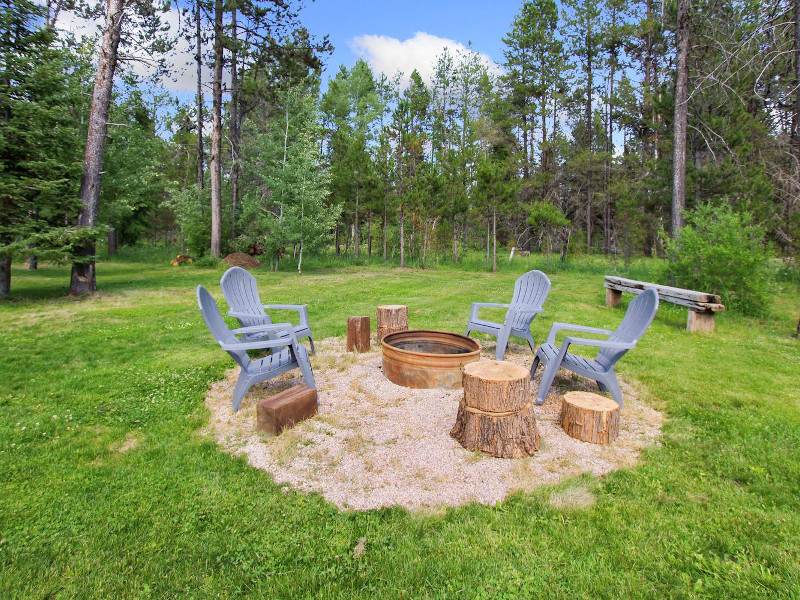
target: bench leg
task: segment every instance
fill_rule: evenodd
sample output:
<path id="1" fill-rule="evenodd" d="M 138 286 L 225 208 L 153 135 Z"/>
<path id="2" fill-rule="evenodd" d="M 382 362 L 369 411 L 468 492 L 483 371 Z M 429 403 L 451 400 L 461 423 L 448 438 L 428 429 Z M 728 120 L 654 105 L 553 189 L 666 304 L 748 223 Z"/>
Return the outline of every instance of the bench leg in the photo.
<path id="1" fill-rule="evenodd" d="M 622 291 L 606 288 L 606 307 L 614 307 L 620 304 L 622 295 Z"/>
<path id="2" fill-rule="evenodd" d="M 715 328 L 715 313 L 712 311 L 699 311 L 689 310 L 686 329 L 690 332 L 713 332 Z"/>

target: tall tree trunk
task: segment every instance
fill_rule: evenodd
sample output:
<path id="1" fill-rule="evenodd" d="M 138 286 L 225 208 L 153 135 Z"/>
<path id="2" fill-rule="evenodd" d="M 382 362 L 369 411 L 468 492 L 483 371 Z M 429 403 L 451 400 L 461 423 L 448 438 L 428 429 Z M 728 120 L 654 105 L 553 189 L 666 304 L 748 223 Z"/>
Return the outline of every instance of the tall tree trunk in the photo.
<path id="1" fill-rule="evenodd" d="M 688 116 L 688 70 L 689 38 L 689 0 L 677 0 L 677 65 L 675 103 L 673 185 L 671 220 L 671 234 L 674 238 L 684 225 L 683 211 L 685 207 L 686 197 L 686 159 L 687 151 L 686 136 Z"/>
<path id="2" fill-rule="evenodd" d="M 340 224 L 337 222 L 335 226 L 335 255 L 339 257 L 341 253 L 340 242 Z"/>
<path id="3" fill-rule="evenodd" d="M 114 76 L 117 64 L 118 52 L 125 7 L 125 0 L 107 0 L 106 9 L 106 22 L 99 54 L 92 97 L 80 190 L 81 206 L 78 218 L 78 227 L 95 227 L 97 223 L 98 206 L 108 117 Z M 77 295 L 96 291 L 95 255 L 95 240 L 90 240 L 76 250 L 76 259 L 72 266 L 69 295 Z"/>
<path id="4" fill-rule="evenodd" d="M 795 153 L 797 174 L 798 179 L 800 182 L 800 0 L 794 0 L 794 58 L 795 80 L 795 93 L 793 117 L 791 136 Z M 800 321 L 798 324 L 798 331 L 800 331 Z"/>
<path id="5" fill-rule="evenodd" d="M 10 291 L 11 273 L 11 255 L 0 255 L 0 299 L 5 298 L 9 295 Z"/>
<path id="6" fill-rule="evenodd" d="M 399 226 L 400 248 L 400 266 L 405 268 L 405 247 L 404 224 L 404 207 L 402 201 L 399 208 Z"/>
<path id="7" fill-rule="evenodd" d="M 527 114 L 523 112 L 522 117 L 523 148 L 524 155 L 523 172 L 523 179 L 528 180 L 530 175 L 529 170 L 529 148 L 528 131 Z M 523 111 L 525 111 L 527 107 L 523 107 Z"/>
<path id="8" fill-rule="evenodd" d="M 240 91 L 237 37 L 237 8 L 234 3 L 232 8 L 231 21 L 231 36 L 233 41 L 231 53 L 231 94 L 230 117 L 231 123 L 230 127 L 231 159 L 232 160 L 230 177 L 231 183 L 231 224 L 230 239 L 234 241 L 236 234 L 236 215 L 239 193 L 240 163 L 239 164 L 241 112 L 240 107 Z"/>
<path id="9" fill-rule="evenodd" d="M 593 201 L 592 178 L 593 163 L 592 140 L 592 104 L 593 82 L 593 70 L 590 33 L 587 33 L 586 40 L 587 62 L 587 79 L 586 102 L 585 116 L 587 133 L 587 141 L 588 163 L 586 185 L 587 200 L 586 213 L 586 248 L 587 254 L 591 254 L 593 215 Z"/>
<path id="10" fill-rule="evenodd" d="M 116 229 L 109 222 L 109 228 L 107 234 L 107 248 L 109 256 L 116 256 L 118 253 L 118 249 Z"/>
<path id="11" fill-rule="evenodd" d="M 388 235 L 388 212 L 387 201 L 384 196 L 383 220 L 382 225 L 383 256 L 383 260 L 386 261 L 387 257 Z"/>
<path id="12" fill-rule="evenodd" d="M 354 258 L 358 259 L 360 255 L 360 236 L 359 227 L 360 229 L 359 220 L 360 194 L 360 187 L 357 181 L 356 184 L 356 198 L 354 216 Z M 358 173 L 356 173 L 356 178 L 358 178 Z"/>
<path id="13" fill-rule="evenodd" d="M 454 216 L 452 225 L 453 229 L 453 244 L 454 262 L 457 263 L 459 262 L 458 241 L 458 224 Z"/>
<path id="14" fill-rule="evenodd" d="M 609 96 L 608 105 L 607 128 L 605 147 L 606 158 L 605 163 L 605 179 L 604 183 L 605 189 L 604 218 L 604 252 L 607 257 L 611 251 L 611 231 L 612 207 L 609 193 L 612 158 L 614 150 L 613 139 L 614 82 L 616 62 L 616 57 L 612 56 L 609 72 Z"/>
<path id="15" fill-rule="evenodd" d="M 368 229 L 367 234 L 368 246 L 367 251 L 368 249 L 368 258 L 372 259 L 371 258 L 372 248 L 372 237 L 371 233 L 372 219 L 373 216 L 372 211 L 368 211 Z"/>
<path id="16" fill-rule="evenodd" d="M 214 66 L 212 90 L 213 98 L 213 105 L 210 168 L 211 198 L 211 232 L 210 253 L 212 257 L 219 258 L 221 253 L 222 225 L 222 214 L 221 210 L 222 190 L 221 152 L 222 140 L 222 85 L 223 53 L 223 7 L 222 0 L 215 0 L 214 8 L 215 12 L 214 21 Z"/>
<path id="17" fill-rule="evenodd" d="M 491 239 L 490 241 L 491 233 L 491 219 L 487 218 L 486 239 L 486 264 L 489 265 L 490 263 L 490 257 Z"/>
<path id="18" fill-rule="evenodd" d="M 204 187 L 204 159 L 203 136 L 203 116 L 204 112 L 203 107 L 202 72 L 202 32 L 201 27 L 202 11 L 201 0 L 196 0 L 195 11 L 195 40 L 197 48 L 196 58 L 197 88 L 196 100 L 197 154 L 197 186 L 201 191 Z"/>
<path id="19" fill-rule="evenodd" d="M 497 272 L 497 237 L 496 232 L 497 210 L 496 206 L 493 207 L 492 220 L 492 272 Z"/>

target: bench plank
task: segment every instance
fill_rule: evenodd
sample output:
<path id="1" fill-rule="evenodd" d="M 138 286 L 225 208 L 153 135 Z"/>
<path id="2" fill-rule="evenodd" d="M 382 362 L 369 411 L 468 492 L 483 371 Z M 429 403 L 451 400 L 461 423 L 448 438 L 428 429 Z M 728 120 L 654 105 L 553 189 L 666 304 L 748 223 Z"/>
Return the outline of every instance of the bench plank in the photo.
<path id="1" fill-rule="evenodd" d="M 605 276 L 606 287 L 615 286 L 621 286 L 620 291 L 631 291 L 631 289 L 637 289 L 641 291 L 652 288 L 655 289 L 660 296 L 665 298 L 670 297 L 683 299 L 700 303 L 721 304 L 721 298 L 719 295 L 692 290 L 690 290 L 635 280 L 614 276 Z"/>
<path id="2" fill-rule="evenodd" d="M 672 303 L 684 306 L 692 310 L 704 312 L 704 311 L 721 312 L 726 309 L 723 304 L 711 302 L 695 301 L 664 293 L 660 286 L 649 286 L 656 290 L 661 300 Z M 611 289 L 616 291 L 633 293 L 638 295 L 648 288 L 638 287 L 630 287 L 606 282 L 604 285 L 607 289 Z M 718 296 L 711 294 L 706 295 L 718 298 Z"/>

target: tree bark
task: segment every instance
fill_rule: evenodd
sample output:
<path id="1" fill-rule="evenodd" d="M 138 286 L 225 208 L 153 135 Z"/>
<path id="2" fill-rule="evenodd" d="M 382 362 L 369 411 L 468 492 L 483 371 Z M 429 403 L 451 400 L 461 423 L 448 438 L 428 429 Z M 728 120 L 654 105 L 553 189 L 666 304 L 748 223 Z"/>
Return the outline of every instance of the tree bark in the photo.
<path id="1" fill-rule="evenodd" d="M 236 233 L 236 212 L 238 203 L 239 191 L 240 165 L 239 161 L 241 113 L 240 108 L 240 94 L 237 37 L 237 9 L 235 4 L 232 8 L 231 21 L 231 35 L 233 42 L 231 53 L 231 98 L 230 113 L 231 123 L 230 127 L 231 159 L 231 224 L 230 239 L 234 241 Z"/>
<path id="2" fill-rule="evenodd" d="M 11 256 L 4 255 L 0 257 L 0 299 L 5 298 L 9 295 L 10 291 L 11 273 Z"/>
<path id="3" fill-rule="evenodd" d="M 400 247 L 400 266 L 405 268 L 405 249 L 404 226 L 404 208 L 401 202 L 399 210 L 399 225 Z"/>
<path id="4" fill-rule="evenodd" d="M 356 182 L 356 196 L 355 200 L 354 223 L 354 258 L 358 259 L 360 255 L 360 246 L 359 223 L 360 190 L 358 182 Z M 358 173 L 356 172 L 356 179 L 358 179 Z"/>
<path id="5" fill-rule="evenodd" d="M 588 160 L 586 186 L 587 192 L 586 237 L 586 248 L 587 254 L 591 254 L 593 214 L 592 166 L 592 102 L 593 80 L 592 48 L 591 44 L 590 33 L 587 32 L 586 41 L 587 63 L 587 81 L 585 119 L 586 119 Z"/>
<path id="6" fill-rule="evenodd" d="M 118 248 L 116 230 L 110 223 L 109 228 L 107 234 L 107 248 L 109 256 L 116 256 L 118 253 Z"/>
<path id="7" fill-rule="evenodd" d="M 88 124 L 87 138 L 83 163 L 83 171 L 79 195 L 82 203 L 78 218 L 78 227 L 95 227 L 97 223 L 98 205 L 109 109 L 115 71 L 117 63 L 122 24 L 124 20 L 126 4 L 124 0 L 107 0 L 106 9 L 106 22 L 98 59 Z M 76 250 L 76 260 L 72 266 L 69 295 L 78 295 L 96 291 L 95 255 L 95 242 L 91 240 Z"/>
<path id="8" fill-rule="evenodd" d="M 203 136 L 203 113 L 202 68 L 202 57 L 201 0 L 196 0 L 195 10 L 196 42 L 197 49 L 196 58 L 197 87 L 196 102 L 197 151 L 197 186 L 201 191 L 204 187 L 204 159 Z"/>
<path id="9" fill-rule="evenodd" d="M 212 89 L 213 98 L 212 117 L 211 153 L 210 162 L 211 202 L 211 230 L 210 253 L 212 257 L 219 258 L 221 253 L 221 226 L 222 222 L 221 205 L 222 186 L 221 159 L 222 131 L 222 91 L 223 47 L 223 9 L 222 0 L 215 0 L 214 35 L 214 67 Z"/>
<path id="10" fill-rule="evenodd" d="M 496 232 L 497 210 L 494 206 L 492 216 L 492 272 L 497 272 L 497 239 Z"/>
<path id="11" fill-rule="evenodd" d="M 689 0 L 677 0 L 677 67 L 675 103 L 673 185 L 671 216 L 671 234 L 674 238 L 685 224 L 683 215 L 686 199 L 686 159 L 687 151 L 686 136 L 688 117 L 688 73 L 689 35 Z"/>

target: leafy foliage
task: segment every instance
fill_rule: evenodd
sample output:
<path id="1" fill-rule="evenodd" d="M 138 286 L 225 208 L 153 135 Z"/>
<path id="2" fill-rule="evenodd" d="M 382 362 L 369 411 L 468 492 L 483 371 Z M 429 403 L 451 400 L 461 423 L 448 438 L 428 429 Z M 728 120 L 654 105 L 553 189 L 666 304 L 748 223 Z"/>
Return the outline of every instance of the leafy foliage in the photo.
<path id="1" fill-rule="evenodd" d="M 752 223 L 752 216 L 748 213 L 737 213 L 727 203 L 716 206 L 709 204 L 700 205 L 685 215 L 687 224 L 675 239 L 667 241 L 666 248 L 668 260 L 663 274 L 669 281 L 680 287 L 719 294 L 726 307 L 750 315 L 762 315 L 768 311 L 768 273 L 766 267 L 767 258 L 764 249 L 764 229 Z"/>

